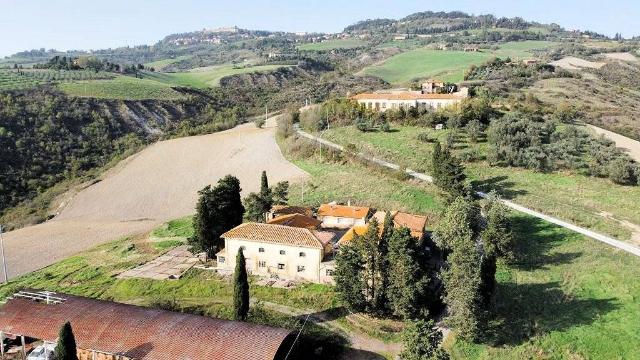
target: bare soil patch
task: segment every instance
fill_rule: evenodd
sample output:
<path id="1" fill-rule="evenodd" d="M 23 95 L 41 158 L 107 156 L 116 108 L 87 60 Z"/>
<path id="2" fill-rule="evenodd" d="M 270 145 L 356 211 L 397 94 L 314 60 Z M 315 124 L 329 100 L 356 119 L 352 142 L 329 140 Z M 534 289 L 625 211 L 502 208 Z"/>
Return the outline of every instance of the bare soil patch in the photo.
<path id="1" fill-rule="evenodd" d="M 261 171 L 266 170 L 272 183 L 284 180 L 297 181 L 304 179 L 308 174 L 284 159 L 274 139 L 275 128 L 258 129 L 252 124 L 246 124 L 230 130 L 214 134 L 182 138 L 159 142 L 138 153 L 106 173 L 102 180 L 80 191 L 69 200 L 58 216 L 48 222 L 5 233 L 5 251 L 7 258 L 9 276 L 14 277 L 43 267 L 96 245 L 124 236 L 148 232 L 161 223 L 193 213 L 198 191 L 229 173 L 240 179 L 244 196 L 259 189 Z"/>
<path id="2" fill-rule="evenodd" d="M 627 52 L 622 52 L 620 53 L 607 53 L 605 54 L 605 58 L 609 59 L 625 61 L 630 62 L 638 62 L 638 58 L 632 54 Z"/>
<path id="3" fill-rule="evenodd" d="M 556 61 L 551 62 L 550 64 L 555 66 L 569 70 L 580 70 L 585 68 L 589 68 L 598 69 L 606 64 L 603 62 L 594 62 L 582 59 L 575 57 L 566 57 Z"/>

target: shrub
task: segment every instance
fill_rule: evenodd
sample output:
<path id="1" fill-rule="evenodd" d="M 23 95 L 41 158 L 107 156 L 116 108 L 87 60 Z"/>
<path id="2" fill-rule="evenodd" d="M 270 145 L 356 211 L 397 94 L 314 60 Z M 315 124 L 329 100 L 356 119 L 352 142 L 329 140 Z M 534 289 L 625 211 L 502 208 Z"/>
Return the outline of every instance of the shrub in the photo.
<path id="1" fill-rule="evenodd" d="M 425 132 L 418 134 L 417 138 L 420 142 L 427 143 L 432 143 L 436 140 L 432 138 L 431 138 L 428 132 Z"/>
<path id="2" fill-rule="evenodd" d="M 634 164 L 631 160 L 623 158 L 617 158 L 609 164 L 609 178 L 614 182 L 618 184 L 627 185 L 637 184 L 636 174 L 636 170 Z"/>

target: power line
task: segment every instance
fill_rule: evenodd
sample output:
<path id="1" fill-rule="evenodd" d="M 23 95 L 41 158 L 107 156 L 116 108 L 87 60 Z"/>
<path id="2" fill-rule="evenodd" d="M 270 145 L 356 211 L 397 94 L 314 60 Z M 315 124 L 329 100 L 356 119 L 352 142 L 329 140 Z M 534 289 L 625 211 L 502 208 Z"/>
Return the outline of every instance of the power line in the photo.
<path id="1" fill-rule="evenodd" d="M 303 324 L 290 348 L 285 357 L 285 360 L 287 360 L 294 347 L 300 336 L 311 314 L 307 314 L 307 315 Z"/>

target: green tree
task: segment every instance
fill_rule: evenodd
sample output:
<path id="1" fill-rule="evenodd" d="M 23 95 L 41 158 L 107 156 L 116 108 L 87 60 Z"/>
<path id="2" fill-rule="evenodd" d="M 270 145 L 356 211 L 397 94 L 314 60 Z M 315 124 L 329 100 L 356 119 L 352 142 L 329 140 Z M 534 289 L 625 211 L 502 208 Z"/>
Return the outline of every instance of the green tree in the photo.
<path id="1" fill-rule="evenodd" d="M 243 201 L 245 209 L 245 217 L 248 221 L 259 222 L 265 222 L 265 205 L 263 199 L 259 194 L 255 193 L 250 193 Z"/>
<path id="2" fill-rule="evenodd" d="M 425 291 L 428 280 L 424 274 L 420 260 L 418 244 L 407 228 L 401 228 L 393 232 L 389 242 L 389 257 L 388 255 L 389 266 L 388 270 L 389 276 L 389 284 L 387 292 L 391 308 L 394 315 L 409 319 L 417 318 L 423 312 L 425 301 Z"/>
<path id="3" fill-rule="evenodd" d="M 375 292 L 377 288 L 377 276 L 378 274 L 377 267 L 379 236 L 379 226 L 377 221 L 374 217 L 368 224 L 366 233 L 361 236 L 355 235 L 353 240 L 354 244 L 364 259 L 365 269 L 363 281 L 366 287 L 366 296 L 371 308 L 376 296 Z"/>
<path id="4" fill-rule="evenodd" d="M 465 339 L 474 341 L 479 339 L 485 327 L 486 318 L 483 306 L 483 298 L 481 292 L 481 258 L 478 249 L 478 241 L 479 218 L 477 206 L 461 197 L 457 197 L 447 208 L 444 215 L 435 230 L 434 236 L 438 246 L 447 251 L 446 261 L 448 265 L 442 272 L 442 277 L 446 293 L 443 301 L 448 306 L 449 314 L 446 320 L 449 325 L 456 329 L 460 336 Z"/>
<path id="5" fill-rule="evenodd" d="M 483 127 L 481 122 L 477 119 L 474 119 L 469 122 L 466 126 L 466 131 L 469 137 L 470 141 L 475 143 L 479 140 L 482 135 L 483 131 Z"/>
<path id="6" fill-rule="evenodd" d="M 496 196 L 492 194 L 484 208 L 486 223 L 486 228 L 482 231 L 481 235 L 483 250 L 481 265 L 481 277 L 482 281 L 480 290 L 483 300 L 483 305 L 486 310 L 492 309 L 495 303 L 495 292 L 497 287 L 497 283 L 495 277 L 497 266 L 497 260 L 500 258 L 508 261 L 513 259 L 513 244 L 512 227 L 507 208 Z"/>
<path id="7" fill-rule="evenodd" d="M 78 360 L 77 352 L 77 348 L 75 339 L 71 325 L 69 322 L 66 322 L 59 331 L 58 341 L 54 350 L 53 360 Z"/>
<path id="8" fill-rule="evenodd" d="M 228 175 L 219 180 L 215 189 L 208 186 L 199 191 L 199 197 L 194 218 L 194 236 L 188 240 L 195 251 L 206 251 L 211 257 L 224 246 L 220 236 L 225 232 L 241 224 L 245 210 L 242 204 L 240 196 L 241 189 L 239 180 L 231 175 Z"/>
<path id="9" fill-rule="evenodd" d="M 266 171 L 263 171 L 261 175 L 261 187 L 259 195 L 260 195 L 264 207 L 263 210 L 264 213 L 268 212 L 271 208 L 273 203 L 272 194 L 268 184 L 268 180 Z"/>
<path id="10" fill-rule="evenodd" d="M 199 197 L 196 206 L 196 213 L 193 220 L 194 236 L 188 240 L 195 251 L 205 251 L 210 252 L 209 250 L 214 247 L 215 242 L 215 234 L 213 230 L 214 229 L 216 220 L 212 213 L 213 191 L 211 186 L 207 186 L 198 192 Z"/>
<path id="11" fill-rule="evenodd" d="M 448 193 L 451 197 L 464 196 L 468 196 L 469 191 L 465 181 L 467 176 L 464 173 L 464 168 L 461 163 L 450 151 L 448 147 L 442 149 L 440 144 L 437 141 L 434 146 L 434 150 L 432 156 L 432 175 L 434 180 L 434 184 Z"/>
<path id="12" fill-rule="evenodd" d="M 389 309 L 388 289 L 390 284 L 389 274 L 389 243 L 394 231 L 394 224 L 390 213 L 386 212 L 382 230 L 377 249 L 377 262 L 376 266 L 379 273 L 378 285 L 375 294 L 374 305 L 379 314 L 385 314 Z"/>
<path id="13" fill-rule="evenodd" d="M 250 301 L 248 277 L 246 267 L 246 261 L 241 247 L 238 251 L 236 258 L 236 264 L 234 274 L 234 319 L 240 321 L 245 321 L 249 310 L 249 305 Z"/>
<path id="14" fill-rule="evenodd" d="M 271 194 L 272 192 L 272 199 L 274 205 L 285 205 L 288 203 L 289 187 L 289 181 L 281 181 L 276 184 L 272 189 Z"/>
<path id="15" fill-rule="evenodd" d="M 363 274 L 365 270 L 365 265 L 364 260 L 359 250 L 355 246 L 350 244 L 341 247 L 336 257 L 336 266 L 334 274 L 334 278 L 336 285 L 336 289 L 341 299 L 351 311 L 360 311 L 364 310 L 366 306 L 365 291 L 366 286 L 363 280 Z"/>
<path id="16" fill-rule="evenodd" d="M 403 334 L 404 348 L 400 355 L 400 359 L 405 360 L 448 360 L 449 356 L 447 352 L 439 346 L 443 337 L 442 332 L 437 328 L 432 320 L 419 320 L 410 322 Z"/>

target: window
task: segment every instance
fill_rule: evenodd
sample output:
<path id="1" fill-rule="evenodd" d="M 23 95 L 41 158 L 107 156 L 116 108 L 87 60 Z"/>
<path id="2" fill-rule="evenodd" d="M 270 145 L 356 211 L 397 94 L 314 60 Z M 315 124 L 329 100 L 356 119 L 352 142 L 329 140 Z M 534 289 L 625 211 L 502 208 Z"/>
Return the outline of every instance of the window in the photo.
<path id="1" fill-rule="evenodd" d="M 261 247 L 260 246 L 259 251 L 260 253 L 264 253 L 265 251 L 265 249 Z"/>
<path id="2" fill-rule="evenodd" d="M 280 252 L 280 255 L 285 255 L 286 254 L 285 250 L 280 250 L 279 254 Z"/>
<path id="3" fill-rule="evenodd" d="M 221 256 L 219 256 L 218 259 L 218 263 L 224 263 L 225 261 L 225 257 Z"/>
<path id="4" fill-rule="evenodd" d="M 299 255 L 299 257 L 305 257 L 306 256 L 305 252 L 300 252 Z"/>
<path id="5" fill-rule="evenodd" d="M 305 266 L 299 266 L 301 265 L 297 266 L 297 272 L 304 272 L 305 270 Z"/>
<path id="6" fill-rule="evenodd" d="M 285 265 L 281 263 L 280 264 L 279 262 L 278 267 L 279 270 L 283 270 L 285 267 Z"/>
<path id="7" fill-rule="evenodd" d="M 339 217 L 337 218 L 337 222 L 338 224 L 342 223 L 343 219 Z"/>
<path id="8" fill-rule="evenodd" d="M 329 276 L 333 276 L 333 274 L 334 270 L 330 269 L 327 269 L 326 271 L 326 275 Z"/>
<path id="9" fill-rule="evenodd" d="M 258 263 L 258 267 L 264 268 L 265 266 L 266 268 L 266 261 L 259 261 Z"/>

